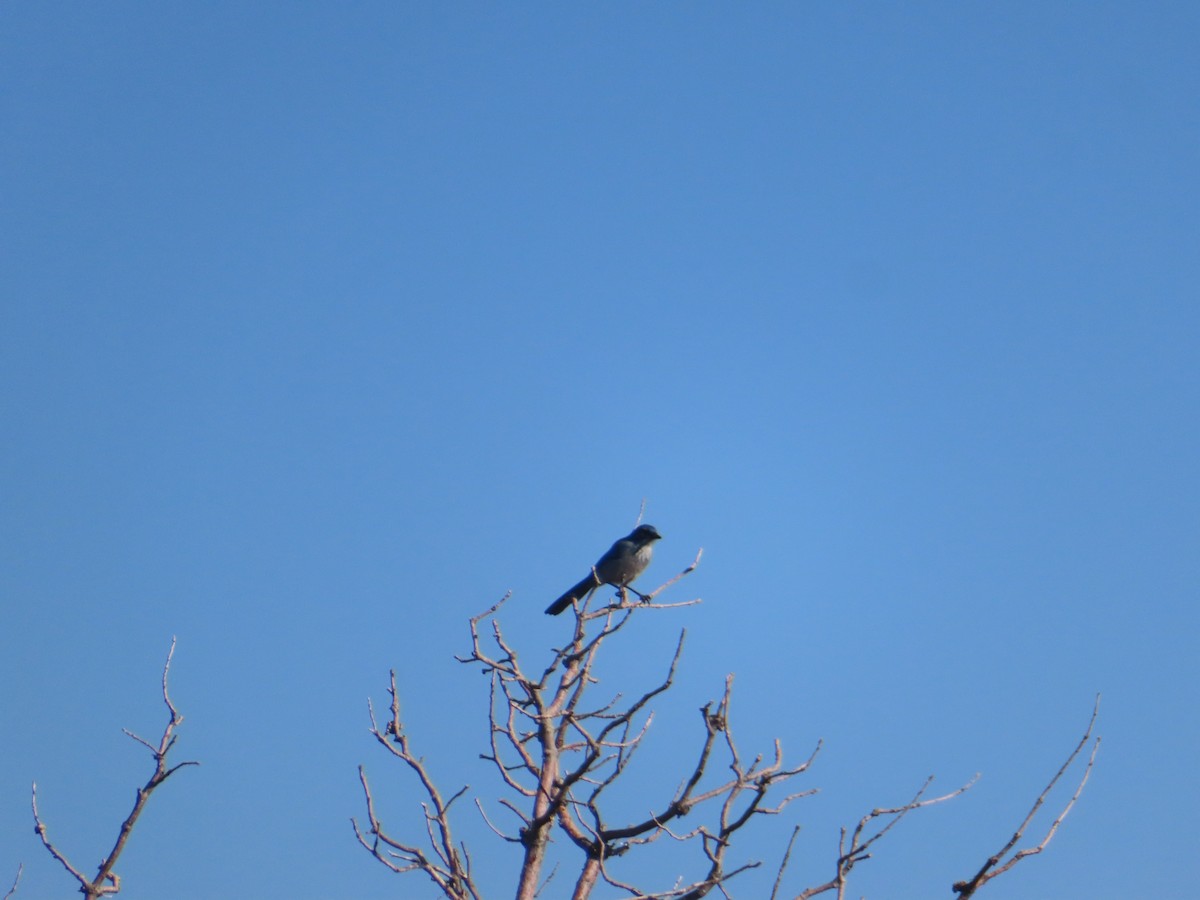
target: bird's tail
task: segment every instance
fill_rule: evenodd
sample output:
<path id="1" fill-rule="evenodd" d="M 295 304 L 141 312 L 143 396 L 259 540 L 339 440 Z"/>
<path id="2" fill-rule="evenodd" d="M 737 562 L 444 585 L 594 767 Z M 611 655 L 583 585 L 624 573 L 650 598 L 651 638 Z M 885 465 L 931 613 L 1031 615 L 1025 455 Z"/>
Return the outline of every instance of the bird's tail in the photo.
<path id="1" fill-rule="evenodd" d="M 578 583 L 553 602 L 544 612 L 549 615 L 559 615 L 571 606 L 574 601 L 583 597 L 591 590 L 599 586 L 594 572 Z"/>

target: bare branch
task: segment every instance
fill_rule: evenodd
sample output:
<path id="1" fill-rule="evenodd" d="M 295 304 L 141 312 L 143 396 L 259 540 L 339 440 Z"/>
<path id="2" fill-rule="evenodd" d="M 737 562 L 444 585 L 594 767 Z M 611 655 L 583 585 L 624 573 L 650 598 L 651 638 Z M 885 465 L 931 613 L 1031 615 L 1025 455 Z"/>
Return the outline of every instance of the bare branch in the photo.
<path id="1" fill-rule="evenodd" d="M 31 803 L 33 816 L 35 821 L 35 832 L 54 859 L 58 860 L 68 872 L 79 882 L 82 890 L 88 890 L 91 884 L 90 880 L 71 864 L 67 858 L 61 853 L 49 839 L 46 827 L 40 817 L 37 802 L 37 786 L 35 781 L 31 789 L 32 798 Z"/>
<path id="2" fill-rule="evenodd" d="M 769 900 L 776 900 L 785 873 L 789 862 L 791 853 L 796 839 L 800 832 L 802 826 L 796 825 L 793 829 L 786 846 L 785 852 L 782 858 L 772 889 Z"/>
<path id="3" fill-rule="evenodd" d="M 691 564 L 689 564 L 686 568 L 646 596 L 652 598 L 672 586 L 683 578 L 692 573 L 699 566 L 703 552 L 703 548 L 700 548 Z M 681 603 L 669 604 L 645 604 L 653 607 L 662 608 L 670 608 L 679 606 L 692 605 L 700 600 L 694 600 Z"/>
<path id="4" fill-rule="evenodd" d="M 113 870 L 125 847 L 135 825 L 152 793 L 173 774 L 181 768 L 200 764 L 195 761 L 185 761 L 172 766 L 168 766 L 167 757 L 176 740 L 175 730 L 184 720 L 169 696 L 168 681 L 170 667 L 177 641 L 173 637 L 162 674 L 162 696 L 168 711 L 168 721 L 157 746 L 125 729 L 124 733 L 150 750 L 155 759 L 155 769 L 147 782 L 137 791 L 133 808 L 122 824 L 113 847 L 101 863 L 94 879 L 89 879 L 70 863 L 67 858 L 50 840 L 38 809 L 36 782 L 32 789 L 32 811 L 35 822 L 35 831 L 48 851 L 80 883 L 80 891 L 90 900 L 106 895 L 117 894 L 120 889 L 120 878 Z"/>
<path id="5" fill-rule="evenodd" d="M 1041 853 L 1047 847 L 1057 830 L 1080 796 L 1090 776 L 1101 741 L 1100 737 L 1095 738 L 1081 778 L 1074 792 L 1063 809 L 1053 821 L 1044 837 L 1038 844 L 1019 850 L 1006 861 L 1004 859 L 1022 839 L 1033 818 L 1046 801 L 1047 797 L 1088 743 L 1091 738 L 1098 715 L 1101 695 L 1097 694 L 1092 712 L 1085 732 L 1060 768 L 1036 799 L 1032 807 L 1014 834 L 999 852 L 990 857 L 970 880 L 957 882 L 952 887 L 961 900 L 971 897 L 988 881 L 1008 871 L 1024 858 Z"/>
<path id="6" fill-rule="evenodd" d="M 870 858 L 869 848 L 910 812 L 944 802 L 957 797 L 975 784 L 978 779 L 978 774 L 961 787 L 945 795 L 928 799 L 922 799 L 933 780 L 932 775 L 927 779 L 909 802 L 899 807 L 874 809 L 860 819 L 850 836 L 850 845 L 846 846 L 847 831 L 844 827 L 840 831 L 834 877 L 825 883 L 807 888 L 796 895 L 795 900 L 804 900 L 832 890 L 837 892 L 838 900 L 843 898 L 848 877 L 855 865 Z M 892 818 L 864 840 L 863 835 L 869 825 L 883 817 Z M 789 842 L 788 852 L 792 849 Z"/>
<path id="7" fill-rule="evenodd" d="M 813 791 L 796 792 L 769 806 L 764 801 L 775 785 L 808 769 L 816 753 L 798 767 L 787 769 L 782 765 L 782 751 L 777 742 L 772 762 L 765 764 L 760 756 L 747 766 L 742 762 L 728 733 L 732 677 L 726 679 L 724 693 L 715 711 L 711 702 L 700 709 L 705 735 L 696 764 L 669 803 L 642 821 L 619 827 L 606 826 L 598 802 L 601 794 L 623 770 L 646 731 L 629 738 L 630 714 L 656 693 L 671 685 L 671 674 L 661 685 L 606 722 L 605 729 L 621 724 L 621 737 L 589 736 L 583 749 L 590 750 L 572 774 L 587 772 L 577 782 L 596 785 L 585 803 L 569 796 L 559 812 L 559 825 L 587 856 L 587 862 L 576 886 L 575 897 L 585 896 L 597 876 L 621 890 L 634 891 L 637 896 L 669 898 L 700 898 L 715 889 L 724 894 L 723 884 L 736 875 L 761 864 L 753 861 L 730 871 L 725 868 L 725 857 L 734 835 L 757 815 L 775 815 L 790 802 Z M 607 866 L 608 861 L 663 835 L 680 842 L 697 841 L 709 865 L 704 877 L 689 883 L 678 883 L 669 890 L 651 893 L 639 890 L 615 877 Z M 669 824 L 709 800 L 719 801 L 715 828 L 702 825 L 685 833 L 674 833 Z M 729 752 L 730 779 L 702 791 L 698 790 L 720 736 Z M 606 757 L 596 754 L 599 747 L 617 747 L 615 754 Z M 577 818 L 579 813 L 586 811 L 591 825 Z M 587 734 L 583 724 L 575 721 L 575 730 Z M 676 665 L 681 645 L 672 666 Z"/>
<path id="8" fill-rule="evenodd" d="M 475 797 L 475 804 L 483 820 L 490 830 L 499 837 L 507 842 L 514 843 L 520 843 L 520 839 L 506 834 L 493 824 L 487 815 L 480 800 Z"/>
<path id="9" fill-rule="evenodd" d="M 23 873 L 23 863 L 20 863 L 17 871 L 11 886 L 4 896 L 1 900 L 10 900 L 15 895 Z"/>
<path id="10" fill-rule="evenodd" d="M 390 717 L 382 731 L 375 716 L 373 704 L 368 700 L 370 730 L 378 742 L 415 774 L 429 802 L 422 804 L 429 845 L 436 859 L 427 856 L 419 847 L 399 841 L 387 835 L 377 816 L 365 769 L 360 765 L 359 775 L 368 814 L 368 828 L 365 834 L 353 817 L 351 821 L 358 842 L 378 860 L 394 872 L 422 871 L 434 882 L 446 897 L 452 900 L 479 900 L 479 893 L 471 878 L 469 857 L 464 846 L 454 841 L 449 814 L 452 804 L 469 789 L 466 785 L 445 801 L 421 759 L 412 752 L 402 723 L 395 673 L 392 669 L 389 683 Z"/>

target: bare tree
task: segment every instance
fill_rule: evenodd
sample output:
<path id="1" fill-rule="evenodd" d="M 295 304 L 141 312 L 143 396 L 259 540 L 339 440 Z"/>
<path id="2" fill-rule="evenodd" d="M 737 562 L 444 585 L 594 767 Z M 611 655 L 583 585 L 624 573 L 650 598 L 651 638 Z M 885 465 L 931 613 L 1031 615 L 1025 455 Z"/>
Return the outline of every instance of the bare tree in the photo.
<path id="1" fill-rule="evenodd" d="M 520 820 L 515 835 L 488 823 L 499 837 L 521 847 L 523 855 L 516 894 L 519 900 L 531 900 L 541 890 L 547 847 L 556 828 L 580 851 L 581 861 L 571 896 L 585 899 L 601 881 L 640 897 L 698 899 L 758 862 L 730 866 L 726 858 L 734 835 L 758 816 L 776 814 L 808 790 L 770 798 L 778 786 L 807 770 L 817 752 L 796 766 L 787 766 L 778 740 L 770 754 L 744 758 L 729 727 L 733 678 L 727 678 L 722 697 L 700 708 L 701 729 L 695 756 L 677 790 L 660 798 L 643 819 L 613 824 L 605 811 L 606 793 L 626 770 L 645 737 L 652 717 L 648 704 L 672 686 L 686 636 L 682 632 L 660 683 L 629 702 L 618 695 L 597 706 L 589 705 L 588 687 L 597 682 L 595 667 L 601 649 L 642 610 L 678 607 L 696 602 L 666 604 L 653 602 L 655 595 L 694 569 L 698 560 L 669 583 L 634 603 L 623 588 L 615 601 L 591 611 L 588 599 L 576 607 L 572 637 L 540 672 L 527 670 L 494 617 L 507 598 L 470 620 L 471 652 L 459 661 L 480 667 L 490 678 L 489 750 L 484 756 L 521 804 L 506 798 L 499 802 Z M 427 798 L 424 807 L 430 852 L 387 833 L 381 825 L 364 768 L 359 771 L 367 808 L 367 827 L 352 823 L 359 842 L 394 872 L 423 871 L 448 898 L 480 898 L 466 847 L 453 842 L 449 811 L 465 788 L 444 802 L 421 759 L 412 750 L 401 721 L 394 671 L 390 683 L 390 719 L 381 727 L 370 704 L 370 728 L 377 741 L 415 773 Z M 608 867 L 609 861 L 665 837 L 697 846 L 702 862 L 694 880 L 652 893 L 620 881 Z M 708 822 L 680 831 L 676 823 L 701 806 L 712 809 Z M 704 777 L 715 770 L 718 756 L 729 772 L 714 783 Z"/>
<path id="2" fill-rule="evenodd" d="M 599 682 L 597 662 L 603 649 L 619 638 L 635 616 L 699 602 L 663 603 L 655 598 L 697 566 L 699 555 L 690 567 L 637 602 L 622 588 L 612 600 L 591 609 L 597 589 L 576 605 L 572 638 L 541 669 L 528 667 L 506 637 L 496 615 L 509 596 L 469 621 L 471 652 L 457 659 L 489 675 L 488 747 L 481 757 L 489 762 L 509 794 L 498 802 L 518 823 L 512 833 L 494 823 L 477 796 L 473 804 L 496 836 L 520 848 L 521 860 L 516 889 L 517 900 L 534 900 L 558 871 L 545 875 L 547 847 L 555 832 L 579 852 L 570 897 L 585 900 L 600 883 L 646 900 L 697 900 L 714 891 L 727 898 L 730 879 L 762 863 L 730 855 L 739 832 L 759 817 L 775 815 L 816 789 L 788 790 L 788 782 L 808 771 L 821 747 L 820 741 L 807 759 L 788 765 L 778 739 L 769 752 L 747 757 L 740 750 L 731 724 L 732 676 L 727 677 L 721 697 L 702 706 L 694 753 L 666 783 L 679 786 L 645 802 L 649 812 L 638 820 L 614 822 L 607 802 L 646 737 L 653 717 L 650 705 L 672 687 L 686 636 L 682 631 L 659 683 L 630 700 L 619 693 L 596 702 L 590 689 Z M 424 796 L 425 839 L 415 840 L 394 835 L 383 826 L 365 769 L 358 767 L 366 808 L 366 823 L 351 819 L 356 839 L 381 863 L 396 873 L 423 873 L 451 900 L 482 900 L 467 845 L 454 837 L 450 810 L 469 790 L 464 786 L 446 799 L 405 731 L 394 669 L 390 678 L 388 715 L 382 723 L 369 701 L 369 728 L 376 741 L 415 775 Z M 868 811 L 853 828 L 841 828 L 831 879 L 794 892 L 782 888 L 799 827 L 792 830 L 770 897 L 804 900 L 829 892 L 843 900 L 852 868 L 870 858 L 876 843 L 911 812 L 950 800 L 970 788 L 976 779 L 943 796 L 929 798 L 930 777 L 907 803 Z M 690 879 L 652 889 L 625 882 L 614 872 L 611 862 L 663 838 L 697 848 L 696 869 Z M 1015 859 L 995 870 L 1001 852 L 976 877 L 964 897 L 1015 863 Z M 1018 858 L 1041 851 L 1056 829 L 1061 815 L 1041 846 L 1018 853 Z M 1019 840 L 1027 821 L 1005 852 Z"/>
<path id="3" fill-rule="evenodd" d="M 162 678 L 162 695 L 169 714 L 167 723 L 157 746 L 126 729 L 124 733 L 150 750 L 154 758 L 155 768 L 148 781 L 137 790 L 133 808 L 120 827 L 115 844 L 101 863 L 94 878 L 89 878 L 67 858 L 65 854 L 51 841 L 38 809 L 36 782 L 32 788 L 32 810 L 35 823 L 35 831 L 48 851 L 79 883 L 79 892 L 90 900 L 118 893 L 121 886 L 121 880 L 114 869 L 138 819 L 153 792 L 174 773 L 185 766 L 200 765 L 195 761 L 187 761 L 169 766 L 167 756 L 178 738 L 174 731 L 184 719 L 171 701 L 168 690 L 168 675 L 176 643 L 173 637 L 164 667 Z"/>

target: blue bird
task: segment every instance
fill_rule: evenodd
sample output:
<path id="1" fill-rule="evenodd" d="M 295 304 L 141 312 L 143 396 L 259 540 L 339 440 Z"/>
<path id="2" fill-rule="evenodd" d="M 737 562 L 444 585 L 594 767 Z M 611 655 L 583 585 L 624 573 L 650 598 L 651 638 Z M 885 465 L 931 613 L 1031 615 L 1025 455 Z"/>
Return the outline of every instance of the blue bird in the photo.
<path id="1" fill-rule="evenodd" d="M 592 572 L 551 604 L 545 612 L 550 615 L 558 615 L 595 588 L 607 583 L 616 587 L 628 587 L 646 568 L 651 560 L 653 543 L 662 537 L 653 525 L 643 524 L 634 529 L 630 534 L 618 540 L 594 565 Z M 646 597 L 635 590 L 641 598 Z"/>

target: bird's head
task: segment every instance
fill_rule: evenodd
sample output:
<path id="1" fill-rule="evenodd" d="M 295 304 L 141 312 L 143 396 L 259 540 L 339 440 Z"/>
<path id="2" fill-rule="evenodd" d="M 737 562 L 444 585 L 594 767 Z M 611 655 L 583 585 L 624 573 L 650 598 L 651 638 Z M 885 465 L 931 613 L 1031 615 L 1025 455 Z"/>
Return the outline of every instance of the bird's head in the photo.
<path id="1" fill-rule="evenodd" d="M 633 532 L 630 537 L 639 543 L 644 544 L 648 544 L 661 539 L 663 537 L 654 526 L 647 524 L 641 524 Z"/>

